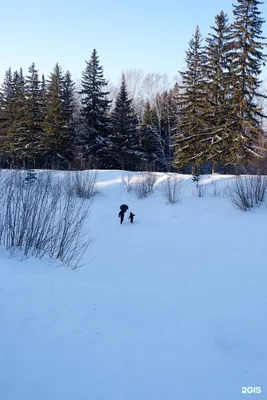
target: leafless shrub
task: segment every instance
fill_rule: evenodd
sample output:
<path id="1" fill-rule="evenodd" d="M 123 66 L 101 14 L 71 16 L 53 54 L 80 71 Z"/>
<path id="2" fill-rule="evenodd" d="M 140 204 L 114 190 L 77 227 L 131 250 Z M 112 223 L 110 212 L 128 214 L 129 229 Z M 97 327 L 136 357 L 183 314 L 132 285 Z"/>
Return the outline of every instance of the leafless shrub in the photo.
<path id="1" fill-rule="evenodd" d="M 195 185 L 195 189 L 193 191 L 194 195 L 195 194 L 199 197 L 204 197 L 206 193 L 207 187 L 201 181 L 202 177 L 199 173 L 198 169 L 196 169 L 195 172 L 192 177 L 192 180 Z"/>
<path id="2" fill-rule="evenodd" d="M 215 197 L 220 197 L 222 193 L 222 192 L 218 187 L 217 182 L 212 180 L 212 196 Z"/>
<path id="3" fill-rule="evenodd" d="M 196 188 L 198 188 L 200 179 L 201 179 L 201 176 L 198 172 L 195 172 L 195 173 L 192 177 L 193 184 L 194 183 L 196 184 Z"/>
<path id="4" fill-rule="evenodd" d="M 207 189 L 207 186 L 202 183 L 198 183 L 197 188 L 196 186 L 197 196 L 200 197 L 204 197 L 206 193 Z"/>
<path id="5" fill-rule="evenodd" d="M 256 205 L 259 205 L 265 201 L 267 193 L 267 177 L 265 176 L 257 175 L 259 176 L 254 177 L 253 181 L 254 193 L 254 200 Z"/>
<path id="6" fill-rule="evenodd" d="M 67 194 L 75 195 L 80 198 L 89 199 L 93 198 L 97 193 L 96 189 L 97 171 L 90 172 L 92 171 L 77 171 L 75 172 L 68 172 L 66 176 L 64 181 L 65 187 Z"/>
<path id="7" fill-rule="evenodd" d="M 154 186 L 157 180 L 157 178 L 155 174 L 151 172 L 147 172 L 147 173 L 142 174 L 141 179 L 133 184 L 133 190 L 139 200 L 147 197 L 152 194 L 154 190 Z"/>
<path id="8" fill-rule="evenodd" d="M 174 204 L 178 203 L 181 199 L 181 197 L 182 179 L 176 177 L 170 178 L 170 177 L 165 181 L 163 183 L 163 191 L 165 199 L 167 204 Z"/>
<path id="9" fill-rule="evenodd" d="M 90 239 L 85 229 L 90 209 L 87 202 L 83 199 L 79 199 L 70 193 L 66 194 L 62 185 L 59 184 L 53 189 L 51 173 L 46 173 L 40 174 L 37 180 L 29 186 L 20 172 L 12 172 L 5 181 L 5 194 L 2 199 L 0 207 L 0 244 L 3 245 L 13 253 L 16 249 L 20 249 L 26 257 L 31 256 L 35 256 L 41 259 L 47 255 L 52 258 L 58 259 L 64 264 L 73 268 L 77 268 L 84 253 L 90 243 Z"/>
<path id="10" fill-rule="evenodd" d="M 240 176 L 236 177 L 232 185 L 229 185 L 228 190 L 228 195 L 233 205 L 239 209 L 243 211 L 248 211 L 255 207 L 259 206 L 265 201 L 267 193 L 267 177 L 259 175 L 257 176 L 252 176 L 248 177 Z"/>
<path id="11" fill-rule="evenodd" d="M 133 190 L 138 199 L 142 199 L 148 197 L 149 195 L 149 191 L 147 186 L 145 182 L 146 181 L 137 181 L 133 186 Z"/>
<path id="12" fill-rule="evenodd" d="M 157 180 L 157 176 L 152 172 L 148 172 L 144 175 L 144 179 L 147 185 L 149 194 L 151 194 L 153 193 L 155 184 Z"/>
<path id="13" fill-rule="evenodd" d="M 230 187 L 230 185 L 228 181 L 224 186 L 222 192 L 222 196 L 225 197 L 229 197 Z"/>
<path id="14" fill-rule="evenodd" d="M 0 170 L 0 202 L 3 196 L 4 196 L 5 190 L 4 179 L 5 181 L 4 177 L 4 173 L 3 175 L 2 170 Z"/>
<path id="15" fill-rule="evenodd" d="M 133 191 L 133 185 L 134 185 L 132 181 L 132 177 L 129 173 L 125 179 L 124 177 L 124 182 L 127 192 L 130 193 Z"/>

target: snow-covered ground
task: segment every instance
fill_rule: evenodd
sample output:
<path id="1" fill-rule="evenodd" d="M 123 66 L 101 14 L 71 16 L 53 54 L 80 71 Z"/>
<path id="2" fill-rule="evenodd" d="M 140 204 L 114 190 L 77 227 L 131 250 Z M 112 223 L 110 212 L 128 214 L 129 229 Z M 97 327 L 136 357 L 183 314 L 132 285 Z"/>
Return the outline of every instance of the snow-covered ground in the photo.
<path id="1" fill-rule="evenodd" d="M 101 189 L 93 204 L 88 231 L 94 239 L 84 258 L 89 264 L 79 269 L 57 268 L 56 264 L 32 259 L 22 261 L 17 258 L 11 258 L 3 247 L 0 252 L 0 400 L 208 400 L 242 400 L 241 388 L 245 386 L 260 386 L 262 393 L 251 397 L 267 399 L 267 283 L 267 256 L 266 252 L 267 206 L 247 213 L 236 210 L 224 195 L 224 188 L 230 177 L 216 176 L 220 197 L 213 197 L 214 187 L 209 177 L 202 179 L 207 185 L 206 195 L 201 199 L 195 195 L 191 177 L 183 176 L 183 195 L 180 204 L 166 206 L 159 184 L 152 196 L 141 201 L 126 191 L 121 179 L 123 174 L 119 171 L 101 171 L 98 177 Z M 118 219 L 119 205 L 126 202 L 137 217 L 132 226 L 127 219 L 121 226 Z"/>

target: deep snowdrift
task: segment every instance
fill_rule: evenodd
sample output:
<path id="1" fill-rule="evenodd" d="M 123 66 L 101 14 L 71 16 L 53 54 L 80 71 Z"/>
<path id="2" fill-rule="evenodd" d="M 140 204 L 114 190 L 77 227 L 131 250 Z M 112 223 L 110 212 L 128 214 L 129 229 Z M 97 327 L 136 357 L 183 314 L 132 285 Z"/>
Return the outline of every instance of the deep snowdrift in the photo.
<path id="1" fill-rule="evenodd" d="M 166 205 L 159 185 L 152 196 L 144 200 L 138 200 L 126 191 L 122 181 L 123 172 L 117 171 L 101 171 L 99 175 L 100 192 L 93 203 L 88 231 L 95 238 L 84 259 L 89 265 L 74 271 L 34 259 L 26 260 L 10 259 L 5 249 L 0 250 L 0 400 L 175 400 L 227 400 L 243 398 L 241 392 L 242 386 L 261 386 L 263 396 L 266 391 L 267 377 L 267 323 L 266 319 L 267 293 L 266 241 L 267 207 L 244 213 L 235 209 L 223 194 L 226 182 L 232 178 L 216 176 L 221 197 L 213 197 L 214 186 L 208 176 L 203 181 L 208 184 L 204 198 L 196 197 L 190 176 L 184 176 L 182 203 L 172 206 Z M 133 226 L 127 219 L 121 227 L 118 217 L 119 205 L 125 202 L 136 215 Z M 159 174 L 159 182 L 165 175 Z"/>

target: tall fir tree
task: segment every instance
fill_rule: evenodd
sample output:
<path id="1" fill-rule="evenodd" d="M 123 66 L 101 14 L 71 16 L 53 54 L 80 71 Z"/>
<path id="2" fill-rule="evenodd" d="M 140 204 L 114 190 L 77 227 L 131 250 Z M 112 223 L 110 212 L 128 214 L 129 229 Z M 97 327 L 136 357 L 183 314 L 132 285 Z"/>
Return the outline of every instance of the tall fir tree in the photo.
<path id="1" fill-rule="evenodd" d="M 45 104 L 43 100 L 42 93 L 41 82 L 39 79 L 38 71 L 33 63 L 28 69 L 29 74 L 26 78 L 25 91 L 25 106 L 24 104 L 25 114 L 24 126 L 25 134 L 25 154 L 27 157 L 27 166 L 33 168 L 42 167 L 41 157 L 40 150 L 40 144 L 43 138 L 43 128 L 45 113 Z"/>
<path id="2" fill-rule="evenodd" d="M 233 5 L 234 21 L 231 28 L 232 34 L 229 46 L 229 53 L 232 83 L 232 94 L 231 98 L 232 102 L 231 113 L 232 127 L 232 135 L 228 143 L 231 150 L 229 162 L 236 164 L 245 163 L 248 157 L 252 154 L 257 155 L 256 141 L 257 141 L 260 129 L 260 123 L 263 113 L 261 107 L 257 105 L 257 99 L 260 95 L 259 90 L 261 83 L 259 79 L 263 65 L 266 60 L 266 56 L 263 51 L 266 44 L 262 41 L 265 39 L 262 35 L 262 26 L 264 21 L 259 10 L 259 6 L 262 2 L 255 0 L 237 0 L 237 4 Z"/>
<path id="3" fill-rule="evenodd" d="M 109 93 L 105 89 L 107 82 L 104 78 L 103 68 L 99 62 L 99 58 L 95 49 L 94 48 L 89 62 L 86 61 L 86 67 L 82 74 L 81 84 L 82 88 L 80 93 L 82 96 L 81 102 L 82 106 L 81 114 L 83 127 L 82 132 L 81 142 L 87 150 L 86 152 L 88 157 L 92 160 L 92 167 L 105 167 L 107 164 L 107 160 L 109 149 L 109 142 L 108 137 L 110 130 L 110 125 L 108 112 L 109 110 L 111 101 L 107 97 Z"/>
<path id="4" fill-rule="evenodd" d="M 7 117 L 8 112 L 8 108 L 9 102 L 12 98 L 13 94 L 12 83 L 13 85 L 13 76 L 11 68 L 10 68 L 6 71 L 3 83 L 1 89 L 1 108 L 3 112 Z"/>
<path id="5" fill-rule="evenodd" d="M 16 70 L 13 74 L 11 81 L 9 76 L 8 80 L 11 85 L 10 89 L 10 94 L 7 99 L 6 106 L 6 115 L 8 119 L 7 121 L 5 135 L 5 142 L 4 146 L 6 155 L 9 159 L 10 166 L 14 167 L 18 167 L 25 166 L 25 132 L 24 127 L 25 111 L 24 107 L 25 101 L 25 80 L 22 68 L 19 72 Z"/>
<path id="6" fill-rule="evenodd" d="M 178 85 L 175 85 L 173 89 L 163 92 L 161 95 L 163 107 L 162 112 L 162 119 L 161 126 L 162 132 L 161 132 L 164 142 L 166 166 L 165 170 L 169 172 L 172 170 L 173 158 L 173 143 L 172 136 L 178 133 L 178 106 L 179 90 Z"/>
<path id="7" fill-rule="evenodd" d="M 165 143 L 163 138 L 161 132 L 158 127 L 158 121 L 156 113 L 153 109 L 148 101 L 146 103 L 144 112 L 140 128 L 141 134 L 141 150 L 143 154 L 144 165 L 144 169 L 153 170 L 166 171 L 166 164 Z"/>
<path id="8" fill-rule="evenodd" d="M 8 143 L 8 133 L 10 129 L 12 118 L 12 110 L 13 88 L 13 79 L 11 67 L 6 71 L 3 83 L 1 89 L 1 107 L 0 105 L 1 111 L 0 131 L 1 141 L 1 149 L 0 153 L 1 159 L 1 166 L 9 167 L 9 158 L 7 152 L 9 148 Z"/>
<path id="9" fill-rule="evenodd" d="M 204 66 L 206 61 L 202 43 L 202 38 L 198 25 L 193 36 L 189 44 L 189 48 L 186 54 L 186 70 L 180 73 L 182 77 L 182 85 L 178 86 L 180 90 L 178 99 L 179 111 L 178 133 L 173 136 L 175 153 L 174 156 L 174 167 L 182 167 L 187 164 L 191 165 L 193 174 L 195 172 L 196 166 L 203 162 L 203 153 L 205 149 L 205 143 L 201 143 L 202 137 L 202 133 L 205 128 L 205 113 L 207 109 L 205 102 L 206 96 Z"/>
<path id="10" fill-rule="evenodd" d="M 128 169 L 136 169 L 140 159 L 141 154 L 139 144 L 139 138 L 137 128 L 138 120 L 132 104 L 132 99 L 128 98 L 125 76 L 122 75 L 121 85 L 120 90 L 116 98 L 115 106 L 113 111 L 111 114 L 112 132 L 109 137 L 111 142 L 110 152 L 112 159 L 112 164 L 115 168 Z"/>
<path id="11" fill-rule="evenodd" d="M 76 132 L 75 130 L 77 121 L 75 121 L 74 114 L 76 105 L 75 96 L 75 84 L 72 79 L 71 73 L 67 70 L 63 78 L 63 93 L 62 97 L 63 105 L 63 113 L 66 127 L 68 131 L 69 145 L 70 146 L 69 150 L 69 154 L 73 155 L 75 147 L 76 142 L 76 138 L 75 136 Z"/>
<path id="12" fill-rule="evenodd" d="M 2 92 L 0 89 L 0 121 L 4 120 L 4 97 Z"/>
<path id="13" fill-rule="evenodd" d="M 42 74 L 41 81 L 41 89 L 42 99 L 44 103 L 46 103 L 46 99 L 47 87 L 46 80 L 44 74 Z"/>
<path id="14" fill-rule="evenodd" d="M 66 121 L 63 98 L 64 94 L 64 78 L 62 70 L 58 63 L 56 65 L 53 71 L 50 75 L 47 85 L 46 93 L 45 97 L 46 101 L 46 112 L 44 124 L 44 135 L 41 144 L 42 153 L 47 163 L 47 167 L 54 168 L 61 168 L 66 166 L 72 155 L 71 148 L 71 139 Z"/>
<path id="15" fill-rule="evenodd" d="M 229 65 L 228 54 L 229 47 L 228 43 L 230 36 L 230 27 L 227 15 L 223 11 L 215 17 L 215 25 L 211 27 L 212 31 L 206 40 L 206 63 L 205 67 L 207 96 L 207 112 L 205 117 L 206 121 L 205 133 L 202 139 L 206 142 L 205 161 L 211 161 L 212 165 L 212 170 L 214 173 L 219 162 L 225 162 L 228 157 L 228 140 L 231 130 L 231 119 L 229 118 L 231 105 L 229 100 L 231 93 L 231 76 L 228 69 Z"/>
<path id="16" fill-rule="evenodd" d="M 75 100 L 74 95 L 75 85 L 72 79 L 71 75 L 72 74 L 68 71 L 67 70 L 63 78 L 63 92 L 62 96 L 63 106 L 63 111 L 65 118 L 65 119 L 68 124 L 72 124 L 73 122 L 73 116 L 75 104 Z"/>

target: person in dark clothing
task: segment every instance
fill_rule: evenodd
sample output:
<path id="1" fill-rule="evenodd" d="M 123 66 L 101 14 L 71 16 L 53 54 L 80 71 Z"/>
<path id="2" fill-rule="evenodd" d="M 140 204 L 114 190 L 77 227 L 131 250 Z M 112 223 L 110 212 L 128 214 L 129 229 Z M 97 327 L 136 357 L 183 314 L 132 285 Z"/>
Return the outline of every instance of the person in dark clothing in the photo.
<path id="1" fill-rule="evenodd" d="M 130 211 L 129 219 L 132 224 L 133 222 L 133 221 L 135 214 L 134 214 L 131 212 Z"/>
<path id="2" fill-rule="evenodd" d="M 120 218 L 120 223 L 121 225 L 124 220 L 124 217 L 125 211 L 122 211 L 122 209 L 119 213 L 118 217 Z"/>
<path id="3" fill-rule="evenodd" d="M 128 209 L 129 208 L 128 205 L 124 204 L 123 203 L 120 207 L 120 211 L 121 210 L 124 212 L 126 212 Z"/>

